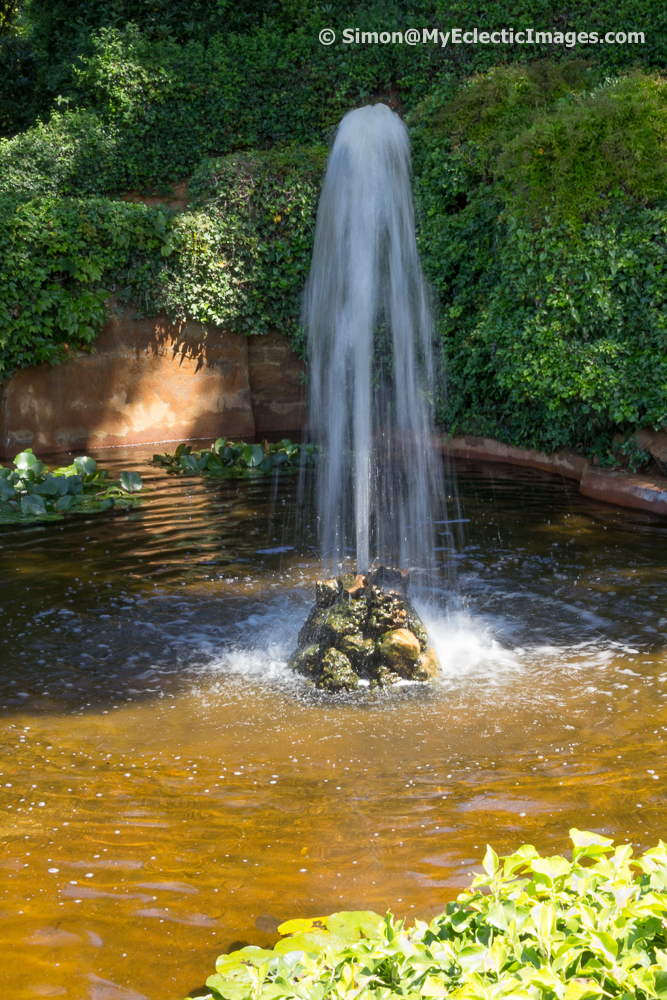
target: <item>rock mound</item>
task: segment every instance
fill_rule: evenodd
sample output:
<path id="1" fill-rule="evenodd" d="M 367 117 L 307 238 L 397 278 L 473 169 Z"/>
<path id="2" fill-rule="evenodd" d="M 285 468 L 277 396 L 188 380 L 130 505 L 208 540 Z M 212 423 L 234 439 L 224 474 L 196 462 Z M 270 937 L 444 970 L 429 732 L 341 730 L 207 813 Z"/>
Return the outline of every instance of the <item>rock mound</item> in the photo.
<path id="1" fill-rule="evenodd" d="M 317 687 L 329 691 L 350 691 L 357 688 L 361 678 L 369 680 L 372 686 L 387 686 L 403 679 L 429 681 L 437 675 L 438 663 L 435 651 L 428 646 L 428 637 L 422 622 L 406 596 L 408 573 L 381 567 L 372 574 L 347 575 L 316 582 L 316 603 L 299 634 L 298 647 L 290 659 L 290 666 L 296 671 L 312 679 Z"/>

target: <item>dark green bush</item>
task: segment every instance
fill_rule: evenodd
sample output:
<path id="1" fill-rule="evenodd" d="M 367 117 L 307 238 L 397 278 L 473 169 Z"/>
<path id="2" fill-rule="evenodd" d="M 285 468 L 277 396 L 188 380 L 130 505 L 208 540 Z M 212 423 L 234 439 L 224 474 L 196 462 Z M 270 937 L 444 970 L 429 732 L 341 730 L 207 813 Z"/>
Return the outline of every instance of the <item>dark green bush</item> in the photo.
<path id="1" fill-rule="evenodd" d="M 10 375 L 17 368 L 41 362 L 56 363 L 66 355 L 66 345 L 73 349 L 86 349 L 94 341 L 106 317 L 105 303 L 113 294 L 119 302 L 132 300 L 146 311 L 159 311 L 156 281 L 170 248 L 168 237 L 173 213 L 140 205 L 97 199 L 39 198 L 27 201 L 0 195 L 0 380 Z"/>
<path id="2" fill-rule="evenodd" d="M 163 301 L 169 313 L 178 319 L 189 317 L 248 334 L 264 333 L 276 328 L 299 340 L 300 295 L 309 268 L 319 187 L 327 149 L 319 147 L 249 154 L 239 154 L 216 160 L 204 160 L 189 185 L 194 198 L 193 210 L 176 219 L 173 240 L 179 251 L 171 257 L 162 276 Z"/>
<path id="3" fill-rule="evenodd" d="M 193 210 L 179 215 L 164 208 L 98 198 L 0 196 L 0 379 L 9 376 L 17 367 L 62 360 L 68 347 L 83 349 L 92 344 L 113 305 L 133 302 L 140 314 L 154 314 L 165 309 L 173 319 L 195 319 L 251 335 L 277 328 L 291 336 L 298 347 L 300 294 L 310 262 L 317 196 L 326 150 L 320 147 L 231 156 L 216 160 L 205 160 L 192 178 Z"/>
<path id="4" fill-rule="evenodd" d="M 550 450 L 567 445 L 606 455 L 615 431 L 667 423 L 667 157 L 662 138 L 664 82 L 637 74 L 584 96 L 583 88 L 570 101 L 562 99 L 560 70 L 551 68 L 547 94 L 557 100 L 539 105 L 534 78 L 517 68 L 474 80 L 445 107 L 432 98 L 415 117 L 414 128 L 420 175 L 417 184 L 422 216 L 420 239 L 425 269 L 441 296 L 441 326 L 447 358 L 449 393 L 441 402 L 440 421 L 448 430 L 488 434 L 511 443 Z M 534 159 L 510 154 L 530 147 L 538 134 L 546 145 L 545 132 L 559 138 L 562 163 L 535 174 Z M 587 149 L 594 134 L 619 140 Z M 470 96 L 476 86 L 482 95 L 478 105 Z"/>

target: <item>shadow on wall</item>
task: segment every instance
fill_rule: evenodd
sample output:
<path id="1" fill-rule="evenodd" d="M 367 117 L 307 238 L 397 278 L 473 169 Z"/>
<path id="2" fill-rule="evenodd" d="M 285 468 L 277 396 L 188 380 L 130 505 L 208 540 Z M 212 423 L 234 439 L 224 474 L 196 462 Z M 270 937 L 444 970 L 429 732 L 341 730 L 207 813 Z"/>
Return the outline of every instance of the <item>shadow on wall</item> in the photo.
<path id="1" fill-rule="evenodd" d="M 11 457 L 27 446 L 42 454 L 53 452 L 218 437 L 252 437 L 257 432 L 290 432 L 301 428 L 304 414 L 302 366 L 281 334 L 249 337 L 194 322 L 175 325 L 164 316 L 135 320 L 130 310 L 106 323 L 97 340 L 95 353 L 76 352 L 60 366 L 39 366 L 21 370 L 0 387 L 0 457 Z"/>

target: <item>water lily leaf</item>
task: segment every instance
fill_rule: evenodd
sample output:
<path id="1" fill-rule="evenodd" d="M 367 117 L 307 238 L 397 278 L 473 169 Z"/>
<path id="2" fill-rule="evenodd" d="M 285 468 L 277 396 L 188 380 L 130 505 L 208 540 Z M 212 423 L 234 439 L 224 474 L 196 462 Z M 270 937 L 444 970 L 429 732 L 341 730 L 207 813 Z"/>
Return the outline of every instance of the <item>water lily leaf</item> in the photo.
<path id="1" fill-rule="evenodd" d="M 212 449 L 214 452 L 219 454 L 223 448 L 225 448 L 227 444 L 227 440 L 224 436 L 217 439 L 212 447 Z"/>
<path id="2" fill-rule="evenodd" d="M 53 476 L 53 482 L 56 486 L 59 496 L 64 497 L 68 492 L 69 480 L 67 476 L 63 475 Z"/>
<path id="3" fill-rule="evenodd" d="M 141 491 L 143 484 L 141 476 L 137 472 L 131 471 L 123 471 L 120 476 L 120 482 L 123 489 L 127 492 L 137 492 Z"/>
<path id="4" fill-rule="evenodd" d="M 43 496 L 59 496 L 59 489 L 53 478 L 47 476 L 43 482 L 35 486 L 35 494 Z"/>
<path id="5" fill-rule="evenodd" d="M 348 941 L 357 941 L 363 938 L 369 939 L 379 937 L 384 921 L 382 917 L 372 911 L 351 911 L 335 913 L 328 918 L 326 925 L 327 929 L 330 933 L 338 935 Z"/>
<path id="6" fill-rule="evenodd" d="M 329 917 L 323 917 L 292 919 L 280 924 L 277 929 L 279 934 L 283 936 L 306 932 L 313 930 L 326 930 Z"/>
<path id="7" fill-rule="evenodd" d="M 229 974 L 234 970 L 245 969 L 249 966 L 253 966 L 256 968 L 275 957 L 275 952 L 256 946 L 247 946 L 243 948 L 226 955 L 221 955 L 216 961 L 216 971 L 223 976 Z"/>
<path id="8" fill-rule="evenodd" d="M 280 954 L 286 955 L 294 951 L 302 951 L 308 954 L 317 954 L 326 948 L 331 948 L 335 951 L 342 951 L 349 944 L 342 937 L 325 931 L 314 930 L 284 938 L 275 945 L 275 951 Z"/>
<path id="9" fill-rule="evenodd" d="M 17 469 L 24 470 L 30 469 L 38 463 L 37 457 L 33 454 L 31 449 L 27 449 L 26 451 L 20 453 L 15 457 L 14 462 Z"/>
<path id="10" fill-rule="evenodd" d="M 273 459 L 270 455 L 266 455 L 258 467 L 260 471 L 265 472 L 269 472 L 273 467 Z"/>
<path id="11" fill-rule="evenodd" d="M 71 506 L 74 501 L 74 496 L 70 495 L 61 495 L 54 505 L 55 510 L 60 513 L 66 510 Z"/>
<path id="12" fill-rule="evenodd" d="M 77 475 L 72 476 L 68 476 L 68 495 L 74 495 L 78 494 L 82 491 L 83 485 L 83 481 L 81 477 Z"/>
<path id="13" fill-rule="evenodd" d="M 9 467 L 0 466 L 0 479 L 4 479 L 8 478 L 11 473 L 11 471 Z"/>
<path id="14" fill-rule="evenodd" d="M 26 495 L 21 498 L 21 512 L 24 514 L 29 514 L 38 515 L 46 513 L 46 510 L 43 498 L 41 496 L 34 494 Z"/>
<path id="15" fill-rule="evenodd" d="M 243 450 L 242 455 L 243 459 L 247 466 L 252 467 L 256 467 L 261 464 L 264 458 L 264 450 L 258 445 L 247 445 Z"/>
<path id="16" fill-rule="evenodd" d="M 3 478 L 0 481 L 0 500 L 5 501 L 15 496 L 15 490 L 13 485 L 7 479 Z"/>
<path id="17" fill-rule="evenodd" d="M 175 451 L 174 456 L 177 460 L 180 459 L 180 458 L 183 453 L 185 449 L 185 445 L 186 444 L 182 443 L 177 446 L 177 447 Z"/>
<path id="18" fill-rule="evenodd" d="M 79 456 L 74 459 L 73 464 L 80 476 L 84 477 L 87 475 L 92 475 L 97 469 L 97 464 L 95 460 L 87 456 Z"/>

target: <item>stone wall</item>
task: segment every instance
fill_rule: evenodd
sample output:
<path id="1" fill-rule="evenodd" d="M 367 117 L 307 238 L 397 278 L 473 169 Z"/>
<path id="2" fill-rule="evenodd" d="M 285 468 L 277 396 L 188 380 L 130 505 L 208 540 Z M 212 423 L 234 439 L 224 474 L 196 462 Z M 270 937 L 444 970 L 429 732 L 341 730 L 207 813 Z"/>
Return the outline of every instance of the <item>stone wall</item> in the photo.
<path id="1" fill-rule="evenodd" d="M 64 364 L 23 369 L 0 385 L 0 457 L 11 457 L 28 446 L 38 454 L 200 438 L 213 440 L 220 436 L 247 438 L 263 432 L 293 432 L 302 428 L 304 417 L 303 367 L 290 348 L 288 341 L 279 334 L 247 337 L 193 322 L 174 326 L 165 316 L 135 321 L 129 311 L 107 323 L 96 340 L 94 353 L 73 352 Z"/>

